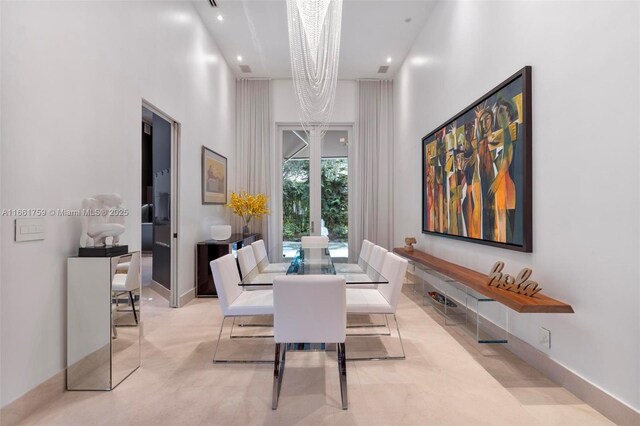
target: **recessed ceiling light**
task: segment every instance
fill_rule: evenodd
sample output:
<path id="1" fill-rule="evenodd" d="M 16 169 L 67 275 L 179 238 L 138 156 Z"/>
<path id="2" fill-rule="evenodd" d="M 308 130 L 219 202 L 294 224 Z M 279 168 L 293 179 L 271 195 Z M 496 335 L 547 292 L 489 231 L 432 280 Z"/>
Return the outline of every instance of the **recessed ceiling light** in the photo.
<path id="1" fill-rule="evenodd" d="M 391 63 L 392 62 L 392 58 L 391 57 L 387 57 L 386 61 L 387 63 Z"/>
<path id="2" fill-rule="evenodd" d="M 218 22 L 219 21 L 223 21 L 224 20 L 223 16 L 219 14 L 217 17 Z"/>
<path id="3" fill-rule="evenodd" d="M 242 56 L 238 55 L 237 57 L 237 61 L 240 62 L 243 60 Z"/>

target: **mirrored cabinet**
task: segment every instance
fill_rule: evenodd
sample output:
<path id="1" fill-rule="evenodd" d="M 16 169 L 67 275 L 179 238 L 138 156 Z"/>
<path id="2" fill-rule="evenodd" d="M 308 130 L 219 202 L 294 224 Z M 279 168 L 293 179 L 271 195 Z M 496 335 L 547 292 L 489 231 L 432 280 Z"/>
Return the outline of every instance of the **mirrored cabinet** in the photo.
<path id="1" fill-rule="evenodd" d="M 140 342 L 141 336 L 139 303 L 141 291 L 140 270 L 140 252 L 111 257 L 68 257 L 67 283 L 67 390 L 112 390 L 140 366 Z"/>

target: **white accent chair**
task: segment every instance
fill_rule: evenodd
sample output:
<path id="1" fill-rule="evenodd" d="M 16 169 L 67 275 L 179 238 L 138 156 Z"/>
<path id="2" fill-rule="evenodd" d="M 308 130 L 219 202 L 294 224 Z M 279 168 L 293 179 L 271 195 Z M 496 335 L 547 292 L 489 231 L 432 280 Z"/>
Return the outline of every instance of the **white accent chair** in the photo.
<path id="1" fill-rule="evenodd" d="M 260 273 L 269 273 L 286 272 L 289 265 L 289 263 L 278 263 L 270 264 L 265 246 L 265 245 L 263 240 L 258 240 L 251 244 L 256 262 L 261 268 Z"/>
<path id="2" fill-rule="evenodd" d="M 113 277 L 111 289 L 117 299 L 120 294 L 128 293 L 129 298 L 135 322 L 137 325 L 139 322 L 138 316 L 135 307 L 135 303 L 133 295 L 133 291 L 139 290 L 141 285 L 140 280 L 140 253 L 136 252 L 131 257 L 131 261 L 116 265 L 116 272 Z M 126 265 L 126 273 L 117 273 L 121 269 L 119 265 Z"/>
<path id="3" fill-rule="evenodd" d="M 235 317 L 265 315 L 269 315 L 273 314 L 273 293 L 272 289 L 264 290 L 244 291 L 240 285 L 240 278 L 236 261 L 232 254 L 229 254 L 210 262 L 210 267 L 212 271 L 214 282 L 218 296 L 219 302 L 223 315 L 223 319 L 219 333 L 218 342 L 214 356 L 214 362 L 216 362 L 215 356 L 217 352 L 224 324 L 224 320 L 228 317 Z"/>
<path id="4" fill-rule="evenodd" d="M 254 256 L 255 258 L 258 263 L 262 261 L 263 259 L 267 259 L 268 261 L 268 257 L 265 245 L 263 240 L 262 239 L 256 241 L 251 244 L 252 250 L 253 248 Z"/>
<path id="5" fill-rule="evenodd" d="M 346 298 L 345 279 L 339 276 L 329 275 L 295 275 L 293 276 L 279 276 L 274 279 L 274 337 L 276 344 L 275 353 L 272 409 L 277 409 L 285 364 L 287 343 L 337 343 L 337 350 L 342 402 L 342 409 L 348 409 L 345 342 L 346 330 Z"/>
<path id="6" fill-rule="evenodd" d="M 367 260 L 360 265 L 365 268 L 372 268 L 376 272 L 380 272 L 385 258 L 385 256 L 388 251 L 382 247 L 368 243 L 372 245 L 368 247 L 369 252 Z M 350 285 L 349 288 L 374 289 L 378 288 L 378 284 L 359 284 L 355 285 Z M 338 271 L 338 268 L 335 269 Z M 367 264 L 368 266 L 364 265 Z"/>
<path id="7" fill-rule="evenodd" d="M 378 272 L 381 272 L 382 267 L 385 260 L 385 255 L 389 252 L 385 248 L 375 245 L 371 250 L 370 256 L 368 260 L 368 265 Z"/>
<path id="8" fill-rule="evenodd" d="M 301 236 L 301 246 L 304 250 L 304 248 L 328 248 L 329 238 L 325 236 Z"/>
<path id="9" fill-rule="evenodd" d="M 351 264 L 335 263 L 336 273 L 359 273 L 368 262 L 374 244 L 367 240 L 363 240 L 358 260 L 358 265 L 357 267 Z"/>
<path id="10" fill-rule="evenodd" d="M 242 275 L 242 277 L 246 277 L 253 269 L 257 267 L 257 262 L 253 250 L 251 246 L 245 246 L 238 250 L 237 251 L 238 262 L 240 267 L 240 271 Z"/>
<path id="11" fill-rule="evenodd" d="M 363 262 L 368 263 L 370 258 L 372 249 L 375 245 L 371 242 L 365 239 L 362 243 L 361 250 L 358 263 L 361 263 L 360 260 L 365 261 Z"/>
<path id="12" fill-rule="evenodd" d="M 350 264 L 344 264 L 338 263 L 334 264 L 336 273 L 361 273 L 362 270 L 366 270 L 372 250 L 375 245 L 369 241 L 365 239 L 362 244 L 357 266 Z M 362 288 L 373 289 L 377 288 L 377 284 L 354 284 L 349 286 L 349 288 Z"/>
<path id="13" fill-rule="evenodd" d="M 402 350 L 402 355 L 400 358 L 404 359 L 405 355 L 398 325 L 395 315 L 407 268 L 408 261 L 392 253 L 386 253 L 381 271 L 382 275 L 389 280 L 388 284 L 380 284 L 377 289 L 368 289 L 348 288 L 346 292 L 347 296 L 347 313 L 352 314 L 377 314 L 392 315 L 396 323 L 396 327 Z"/>

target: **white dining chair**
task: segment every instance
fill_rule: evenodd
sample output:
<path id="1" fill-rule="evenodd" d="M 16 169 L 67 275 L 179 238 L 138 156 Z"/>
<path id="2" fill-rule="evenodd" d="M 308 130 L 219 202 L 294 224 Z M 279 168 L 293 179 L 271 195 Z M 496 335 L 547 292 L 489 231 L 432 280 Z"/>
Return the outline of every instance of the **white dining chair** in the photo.
<path id="1" fill-rule="evenodd" d="M 135 252 L 131 257 L 130 261 L 116 266 L 116 272 L 113 277 L 111 289 L 117 301 L 119 295 L 128 293 L 129 298 L 135 322 L 137 325 L 139 321 L 135 306 L 133 291 L 140 291 L 140 252 Z M 121 270 L 125 270 L 125 267 L 120 269 L 120 265 L 124 265 L 126 263 L 126 273 L 117 273 L 117 271 Z"/>
<path id="2" fill-rule="evenodd" d="M 216 362 L 216 356 L 221 337 L 225 319 L 229 317 L 257 316 L 262 315 L 269 315 L 273 314 L 273 291 L 270 289 L 262 289 L 251 291 L 244 291 L 240 285 L 240 278 L 236 261 L 232 254 L 229 254 L 210 262 L 210 265 L 223 318 L 219 333 L 218 342 L 214 355 L 214 362 Z"/>
<path id="3" fill-rule="evenodd" d="M 276 343 L 275 352 L 272 409 L 277 409 L 284 371 L 286 357 L 287 343 L 337 343 L 337 349 L 342 405 L 342 409 L 348 409 L 345 341 L 346 329 L 346 301 L 345 278 L 333 275 L 295 275 L 291 276 L 279 276 L 274 279 L 274 339 Z"/>
<path id="4" fill-rule="evenodd" d="M 365 239 L 362 244 L 357 266 L 353 264 L 349 264 L 335 263 L 334 266 L 337 273 L 362 273 L 363 269 L 366 273 L 366 270 L 371 253 L 372 250 L 375 245 L 369 241 Z M 351 288 L 362 288 L 373 289 L 377 288 L 377 284 L 355 284 L 348 286 Z"/>
<path id="5" fill-rule="evenodd" d="M 407 268 L 408 261 L 392 253 L 385 253 L 384 262 L 380 272 L 390 283 L 379 285 L 377 289 L 369 289 L 347 288 L 347 313 L 360 314 L 383 314 L 386 316 L 392 316 L 395 322 L 399 340 L 401 345 L 402 353 L 401 359 L 405 359 L 405 354 L 396 317 L 395 315 Z"/>
<path id="6" fill-rule="evenodd" d="M 385 260 L 385 255 L 389 252 L 385 248 L 376 245 L 372 248 L 367 264 L 377 272 L 381 272 L 382 267 Z"/>
<path id="7" fill-rule="evenodd" d="M 371 242 L 365 239 L 366 240 L 363 240 L 359 257 L 359 264 L 361 259 L 363 262 L 368 263 L 374 244 Z"/>
<path id="8" fill-rule="evenodd" d="M 270 264 L 265 246 L 265 245 L 263 240 L 258 240 L 251 244 L 256 262 L 260 268 L 260 273 L 269 273 L 286 272 L 289 265 L 289 263 L 276 263 Z"/>
<path id="9" fill-rule="evenodd" d="M 240 267 L 240 271 L 242 275 L 242 277 L 246 277 L 253 269 L 257 267 L 257 263 L 252 246 L 249 245 L 237 250 L 238 263 Z"/>
<path id="10" fill-rule="evenodd" d="M 328 237 L 324 236 L 301 236 L 301 248 L 327 248 L 329 241 Z"/>

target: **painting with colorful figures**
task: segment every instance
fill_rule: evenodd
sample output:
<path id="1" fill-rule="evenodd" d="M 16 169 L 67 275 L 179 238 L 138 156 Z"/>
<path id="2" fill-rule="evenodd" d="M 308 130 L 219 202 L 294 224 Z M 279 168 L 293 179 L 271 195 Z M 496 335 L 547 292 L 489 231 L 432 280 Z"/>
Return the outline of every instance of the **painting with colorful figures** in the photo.
<path id="1" fill-rule="evenodd" d="M 423 138 L 422 142 L 423 186 L 423 233 L 441 235 L 526 252 L 532 252 L 531 147 L 531 67 L 525 67 L 450 120 Z"/>

